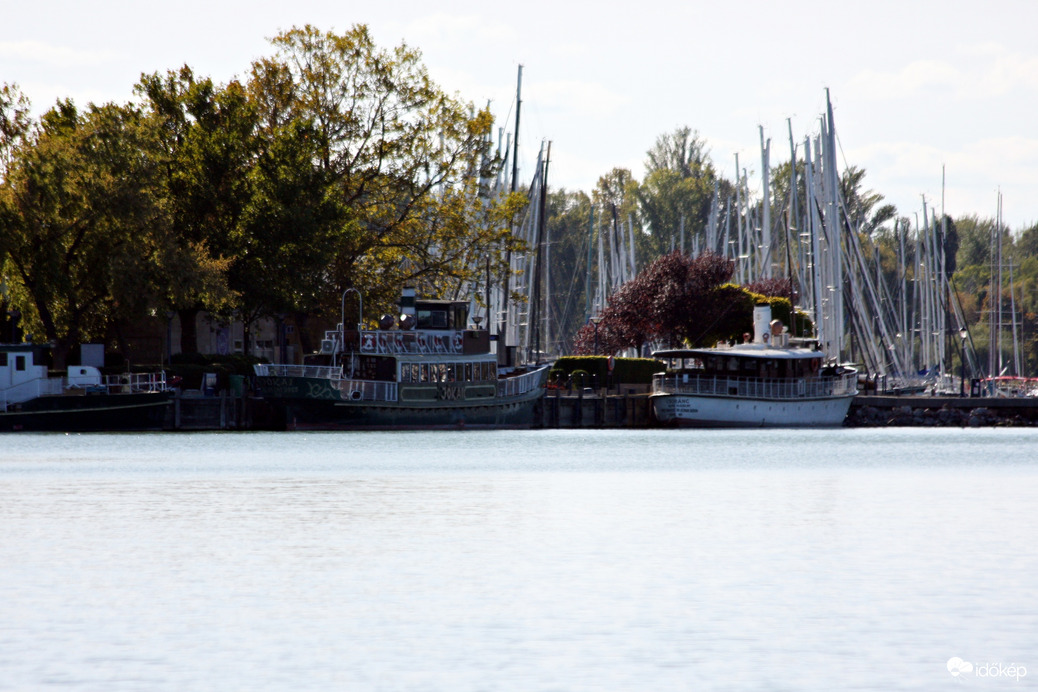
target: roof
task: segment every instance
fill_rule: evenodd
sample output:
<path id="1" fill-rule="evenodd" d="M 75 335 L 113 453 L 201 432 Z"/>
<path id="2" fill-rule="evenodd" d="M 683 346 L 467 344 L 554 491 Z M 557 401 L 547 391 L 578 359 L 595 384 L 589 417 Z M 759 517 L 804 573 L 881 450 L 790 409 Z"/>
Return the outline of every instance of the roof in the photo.
<path id="1" fill-rule="evenodd" d="M 709 356 L 732 356 L 745 358 L 768 359 L 786 359 L 790 360 L 824 358 L 823 352 L 805 348 L 780 348 L 762 344 L 750 343 L 727 347 L 715 347 L 684 349 L 672 349 L 653 352 L 653 358 L 701 358 Z"/>

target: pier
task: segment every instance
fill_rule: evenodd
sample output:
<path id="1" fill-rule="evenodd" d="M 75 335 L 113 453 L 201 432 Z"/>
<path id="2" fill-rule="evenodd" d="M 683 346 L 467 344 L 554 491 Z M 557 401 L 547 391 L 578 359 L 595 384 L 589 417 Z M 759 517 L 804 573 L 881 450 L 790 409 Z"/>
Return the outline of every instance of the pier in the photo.
<path id="1" fill-rule="evenodd" d="M 845 423 L 847 427 L 940 426 L 969 427 L 1012 426 L 1038 426 L 1038 397 L 974 397 L 858 395 L 853 401 Z"/>
<path id="2" fill-rule="evenodd" d="M 619 391 L 592 390 L 572 392 L 565 392 L 561 390 L 549 390 L 542 402 L 542 428 L 644 428 L 656 425 L 647 392 L 632 388 L 624 388 Z"/>
<path id="3" fill-rule="evenodd" d="M 1038 398 L 863 395 L 853 399 L 844 427 L 991 427 L 1038 426 Z M 541 404 L 540 427 L 565 429 L 588 428 L 650 428 L 659 426 L 653 414 L 648 392 L 641 388 L 621 388 L 578 391 L 548 390 Z M 248 430 L 274 429 L 268 404 L 262 398 L 225 392 L 212 396 L 178 395 L 171 400 L 164 429 L 169 431 Z"/>
<path id="4" fill-rule="evenodd" d="M 844 427 L 991 427 L 1038 426 L 1038 398 L 908 396 L 858 395 L 852 402 Z M 607 393 L 603 391 L 571 392 L 549 390 L 542 403 L 542 428 L 642 428 L 657 427 L 648 393 L 633 390 Z"/>

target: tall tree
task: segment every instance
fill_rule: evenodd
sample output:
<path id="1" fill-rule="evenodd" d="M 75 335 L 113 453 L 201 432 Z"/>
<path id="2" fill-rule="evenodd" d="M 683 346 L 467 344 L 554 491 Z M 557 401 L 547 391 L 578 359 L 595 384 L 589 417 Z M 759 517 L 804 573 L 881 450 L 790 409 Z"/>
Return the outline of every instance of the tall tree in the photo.
<path id="1" fill-rule="evenodd" d="M 266 102 L 278 104 L 278 108 L 265 111 L 271 123 L 286 119 L 305 124 L 314 137 L 315 163 L 324 192 L 336 214 L 321 231 L 330 233 L 331 260 L 321 291 L 325 305 L 336 305 L 343 286 L 359 286 L 367 292 L 365 304 L 389 309 L 402 281 L 427 281 L 430 288 L 445 290 L 443 271 L 453 258 L 468 256 L 475 244 L 487 253 L 486 238 L 475 240 L 485 226 L 477 224 L 465 230 L 459 222 L 487 203 L 479 187 L 489 180 L 495 162 L 488 156 L 491 121 L 488 111 L 470 112 L 470 106 L 446 95 L 431 81 L 417 51 L 403 44 L 389 51 L 376 46 L 366 26 L 358 25 L 342 34 L 321 32 L 309 25 L 287 31 L 272 39 L 277 54 L 254 65 L 254 88 Z"/>
<path id="2" fill-rule="evenodd" d="M 695 258 L 675 252 L 656 259 L 633 279 L 622 286 L 611 296 L 598 326 L 586 325 L 576 335 L 575 348 L 578 353 L 589 353 L 596 339 L 606 354 L 629 348 L 641 349 L 644 344 L 653 341 L 675 345 L 685 342 L 695 345 L 713 342 L 730 329 L 729 316 L 738 314 L 737 303 L 732 296 L 742 290 L 722 288 L 734 273 L 734 262 L 712 253 L 706 253 Z"/>
<path id="3" fill-rule="evenodd" d="M 687 253 L 692 251 L 694 237 L 705 238 L 705 232 L 714 202 L 715 183 L 718 189 L 719 207 L 727 204 L 733 189 L 730 183 L 719 179 L 709 155 L 705 140 L 687 126 L 683 126 L 670 133 L 660 135 L 655 144 L 647 153 L 645 178 L 638 190 L 638 197 L 645 228 L 642 244 L 647 257 L 657 257 L 680 247 L 683 227 Z"/>
<path id="4" fill-rule="evenodd" d="M 225 312 L 230 308 L 231 289 L 218 291 L 217 286 L 226 282 L 226 272 L 237 251 L 233 239 L 250 198 L 248 179 L 253 159 L 255 115 L 245 90 L 235 81 L 220 89 L 209 78 L 198 78 L 188 66 L 175 71 L 143 75 L 135 89 L 144 101 L 145 122 L 154 135 L 148 154 L 154 161 L 160 174 L 155 183 L 155 194 L 161 198 L 167 211 L 171 242 L 179 246 L 181 258 L 197 254 L 216 257 L 222 264 L 208 266 L 216 273 L 206 274 L 208 281 L 189 281 L 177 276 L 169 276 L 167 301 L 181 318 L 181 352 L 197 351 L 196 316 L 200 311 Z M 181 274 L 186 267 L 176 265 L 173 270 Z"/>
<path id="5" fill-rule="evenodd" d="M 163 206 L 151 192 L 156 173 L 152 160 L 140 153 L 147 150 L 148 129 L 142 125 L 140 112 L 132 106 L 90 106 L 81 114 L 70 101 L 61 101 L 43 116 L 33 135 L 16 150 L 0 190 L 4 212 L 0 217 L 0 236 L 13 286 L 12 292 L 23 317 L 24 327 L 38 340 L 45 339 L 55 344 L 55 364 L 61 368 L 71 347 L 85 339 L 104 339 L 110 328 L 120 321 L 138 319 L 155 307 L 158 267 L 172 257 L 166 244 Z M 198 271 L 208 263 L 204 253 L 194 253 L 189 261 L 179 262 Z"/>

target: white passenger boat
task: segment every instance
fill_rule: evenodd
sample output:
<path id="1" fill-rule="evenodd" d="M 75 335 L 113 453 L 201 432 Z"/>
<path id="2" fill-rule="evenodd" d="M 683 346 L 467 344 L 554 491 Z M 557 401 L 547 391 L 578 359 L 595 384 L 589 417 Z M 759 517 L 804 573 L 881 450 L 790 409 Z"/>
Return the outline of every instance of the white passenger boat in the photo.
<path id="1" fill-rule="evenodd" d="M 812 427 L 841 425 L 857 392 L 857 370 L 828 362 L 815 344 L 791 344 L 785 328 L 777 321 L 771 322 L 770 307 L 754 308 L 754 341 L 732 346 L 724 345 L 711 348 L 676 349 L 656 351 L 653 356 L 668 363 L 668 371 L 654 376 L 651 399 L 655 416 L 663 424 L 698 427 Z"/>

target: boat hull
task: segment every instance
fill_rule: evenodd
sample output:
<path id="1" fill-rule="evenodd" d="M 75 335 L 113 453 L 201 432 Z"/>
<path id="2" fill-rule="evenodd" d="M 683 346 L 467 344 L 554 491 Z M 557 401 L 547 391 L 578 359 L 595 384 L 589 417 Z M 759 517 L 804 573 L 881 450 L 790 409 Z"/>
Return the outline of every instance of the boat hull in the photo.
<path id="1" fill-rule="evenodd" d="M 172 392 L 148 392 L 144 393 L 41 396 L 0 412 L 0 431 L 110 432 L 163 430 Z"/>
<path id="2" fill-rule="evenodd" d="M 536 411 L 540 397 L 518 401 L 448 406 L 426 406 L 391 404 L 363 404 L 348 402 L 331 403 L 305 400 L 284 402 L 286 430 L 376 430 L 435 429 L 481 429 L 532 428 L 537 418 Z"/>
<path id="3" fill-rule="evenodd" d="M 544 392 L 541 386 L 513 396 L 484 396 L 477 398 L 437 399 L 431 400 L 376 401 L 350 399 L 323 380 L 306 378 L 261 377 L 256 378 L 257 387 L 278 413 L 279 427 L 289 430 L 396 430 L 419 429 L 524 429 L 535 427 L 540 421 L 540 405 Z M 483 388 L 495 390 L 497 385 Z"/>
<path id="4" fill-rule="evenodd" d="M 796 400 L 680 394 L 655 394 L 650 397 L 657 420 L 662 424 L 690 427 L 835 427 L 843 424 L 854 394 L 844 396 Z"/>

